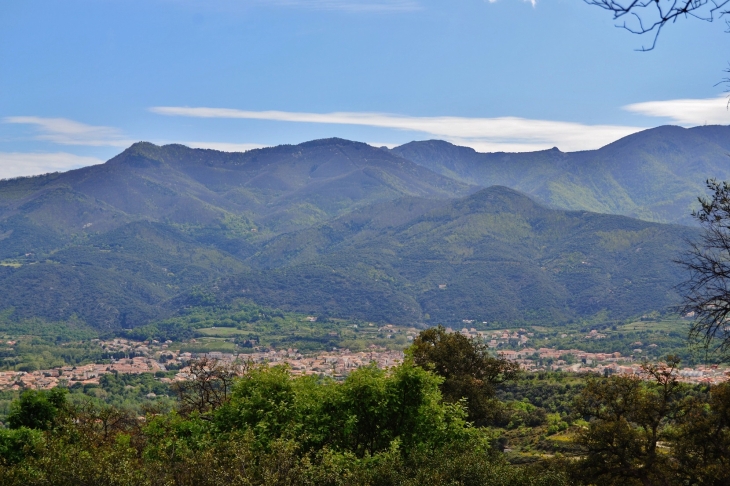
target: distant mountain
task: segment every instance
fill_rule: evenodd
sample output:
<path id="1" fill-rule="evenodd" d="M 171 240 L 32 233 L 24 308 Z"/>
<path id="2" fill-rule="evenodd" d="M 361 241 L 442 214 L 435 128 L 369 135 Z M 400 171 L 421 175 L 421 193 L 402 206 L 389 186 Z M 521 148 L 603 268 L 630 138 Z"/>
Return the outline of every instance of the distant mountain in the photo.
<path id="1" fill-rule="evenodd" d="M 77 317 L 103 329 L 140 325 L 167 312 L 159 305 L 179 293 L 222 276 L 246 270 L 242 259 L 256 252 L 270 238 L 283 232 L 306 228 L 378 201 L 382 202 L 409 196 L 444 198 L 468 194 L 476 188 L 439 175 L 416 164 L 366 144 L 338 139 L 331 139 L 238 153 L 193 149 L 178 145 L 159 146 L 139 142 L 104 164 L 63 173 L 0 181 L 0 301 L 0 311 L 10 309 L 15 319 L 39 317 L 54 321 Z"/>
<path id="2" fill-rule="evenodd" d="M 441 202 L 407 198 L 388 205 L 388 217 L 384 219 L 385 205 L 374 205 L 315 228 L 278 236 L 247 262 L 258 270 L 235 276 L 216 284 L 224 300 L 244 295 L 264 304 L 294 310 L 385 321 L 460 323 L 463 318 L 514 323 L 531 322 L 554 324 L 604 314 L 607 318 L 620 319 L 677 303 L 673 287 L 683 276 L 673 260 L 696 231 L 689 227 L 651 223 L 620 216 L 549 209 L 512 190 L 494 186 L 462 199 Z"/>
<path id="3" fill-rule="evenodd" d="M 392 149 L 392 153 L 413 161 L 435 172 L 463 182 L 483 186 L 502 185 L 518 190 L 554 207 L 625 215 L 651 221 L 688 224 L 692 222 L 690 214 L 697 197 L 705 192 L 704 182 L 707 178 L 730 179 L 730 126 L 707 126 L 688 129 L 674 126 L 664 126 L 633 134 L 597 150 L 565 153 L 556 149 L 527 153 L 479 153 L 471 149 L 436 140 L 411 143 Z"/>
<path id="4" fill-rule="evenodd" d="M 0 181 L 0 238 L 3 242 L 0 259 L 27 253 L 50 251 L 61 243 L 110 230 L 134 221 L 164 222 L 198 238 L 211 241 L 230 239 L 256 240 L 282 232 L 308 227 L 372 202 L 390 200 L 404 196 L 453 197 L 468 194 L 476 188 L 436 174 L 414 163 L 365 144 L 337 139 L 327 139 L 300 144 L 233 153 L 188 148 L 180 145 L 157 146 L 147 143 L 137 143 L 104 164 L 57 174 Z"/>
<path id="5" fill-rule="evenodd" d="M 550 209 L 515 191 L 500 186 L 481 190 L 474 183 L 483 168 L 454 157 L 454 171 L 471 166 L 476 174 L 469 182 L 457 181 L 386 150 L 335 138 L 241 153 L 231 153 L 138 143 L 104 164 L 64 173 L 0 181 L 0 322 L 38 321 L 48 323 L 73 320 L 108 332 L 142 325 L 174 315 L 189 306 L 226 304 L 242 297 L 263 305 L 329 316 L 401 323 L 460 323 L 463 318 L 516 323 L 529 321 L 553 324 L 598 316 L 621 318 L 664 308 L 677 300 L 671 288 L 681 278 L 671 261 L 694 229 L 587 212 Z M 526 154 L 538 161 L 534 183 L 538 184 L 539 170 L 555 170 L 544 156 L 562 160 L 573 155 L 556 153 Z M 410 147 L 447 154 L 466 150 L 439 142 L 427 142 Z M 723 139 L 718 129 L 706 137 Z"/>
<path id="6" fill-rule="evenodd" d="M 134 222 L 100 235 L 94 235 L 48 253 L 19 259 L 6 260 L 0 267 L 0 311 L 9 312 L 13 320 L 40 318 L 52 322 L 78 319 L 100 330 L 113 330 L 141 325 L 169 313 L 159 305 L 179 293 L 211 281 L 219 276 L 243 271 L 248 267 L 231 255 L 196 241 L 176 229 L 159 223 Z"/>

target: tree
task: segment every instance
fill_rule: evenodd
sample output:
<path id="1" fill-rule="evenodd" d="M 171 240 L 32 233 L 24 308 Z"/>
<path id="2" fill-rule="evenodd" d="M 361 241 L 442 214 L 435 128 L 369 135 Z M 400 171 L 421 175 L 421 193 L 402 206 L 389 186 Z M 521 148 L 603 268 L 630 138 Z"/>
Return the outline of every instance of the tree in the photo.
<path id="1" fill-rule="evenodd" d="M 695 317 L 690 330 L 690 337 L 703 343 L 708 350 L 712 346 L 725 355 L 730 349 L 730 324 L 728 320 L 730 316 L 730 183 L 710 179 L 706 183 L 713 195 L 699 198 L 701 208 L 693 213 L 693 217 L 701 224 L 702 232 L 698 241 L 689 242 L 690 248 L 677 262 L 688 270 L 690 276 L 679 288 L 683 296 L 683 302 L 679 308 L 680 313 Z"/>
<path id="2" fill-rule="evenodd" d="M 137 419 L 130 411 L 107 405 L 99 406 L 90 401 L 81 404 L 72 411 L 75 427 L 86 439 L 98 443 L 102 443 L 123 432 L 129 432 L 136 429 L 138 425 Z"/>
<path id="3" fill-rule="evenodd" d="M 206 357 L 190 362 L 187 372 L 189 376 L 189 380 L 178 382 L 173 386 L 178 395 L 179 401 L 179 411 L 183 414 L 194 412 L 204 414 L 216 409 L 228 401 L 235 378 L 245 375 L 250 367 L 250 362 L 226 364 L 217 360 Z"/>
<path id="4" fill-rule="evenodd" d="M 586 450 L 585 458 L 578 463 L 578 476 L 592 484 L 640 485 L 669 484 L 672 471 L 669 465 L 669 455 L 659 451 L 660 441 L 668 437 L 667 432 L 681 411 L 683 387 L 677 380 L 678 357 L 668 356 L 666 365 L 655 365 L 643 364 L 642 370 L 646 379 L 636 376 L 615 376 L 605 379 L 595 378 L 590 380 L 575 402 L 576 409 L 586 418 L 590 420 L 589 426 L 579 433 L 578 441 Z"/>
<path id="5" fill-rule="evenodd" d="M 410 354 L 416 364 L 441 376 L 444 380 L 440 387 L 444 400 L 454 403 L 466 398 L 470 420 L 480 425 L 490 420 L 495 410 L 493 400 L 496 386 L 506 380 L 515 379 L 520 367 L 515 363 L 492 357 L 487 346 L 478 340 L 469 338 L 459 333 L 448 333 L 441 325 L 421 332 L 409 349 Z"/>
<path id="6" fill-rule="evenodd" d="M 685 406 L 684 414 L 673 439 L 674 445 L 674 455 L 678 463 L 678 469 L 686 484 L 730 485 L 730 381 L 711 387 L 708 401 L 702 397 L 692 397 Z"/>
<path id="7" fill-rule="evenodd" d="M 440 378 L 407 360 L 402 364 L 385 371 L 374 365 L 361 367 L 348 375 L 342 383 L 314 376 L 292 377 L 286 366 L 262 366 L 254 368 L 234 386 L 230 400 L 215 412 L 215 429 L 222 433 L 246 431 L 253 433 L 256 450 L 270 450 L 277 440 L 296 440 L 304 452 L 318 451 L 324 448 L 364 457 L 388 451 L 397 442 L 400 452 L 407 453 L 423 445 L 431 449 L 466 437 L 468 429 L 464 420 L 465 413 L 460 404 L 444 404 L 439 390 Z"/>
<path id="8" fill-rule="evenodd" d="M 66 398 L 67 390 L 59 387 L 46 391 L 27 390 L 22 393 L 19 400 L 12 403 L 10 412 L 7 419 L 10 429 L 17 429 L 21 427 L 26 427 L 32 429 L 49 430 L 57 424 L 60 415 L 66 408 L 67 403 Z"/>
<path id="9" fill-rule="evenodd" d="M 673 23 L 682 18 L 691 17 L 709 22 L 711 22 L 729 12 L 725 8 L 729 4 L 730 0 L 584 0 L 590 5 L 594 5 L 611 12 L 615 20 L 624 19 L 623 24 L 618 26 L 636 34 L 648 34 L 653 33 L 653 38 L 651 46 L 641 48 L 642 51 L 652 50 L 655 46 L 661 30 L 668 24 Z"/>

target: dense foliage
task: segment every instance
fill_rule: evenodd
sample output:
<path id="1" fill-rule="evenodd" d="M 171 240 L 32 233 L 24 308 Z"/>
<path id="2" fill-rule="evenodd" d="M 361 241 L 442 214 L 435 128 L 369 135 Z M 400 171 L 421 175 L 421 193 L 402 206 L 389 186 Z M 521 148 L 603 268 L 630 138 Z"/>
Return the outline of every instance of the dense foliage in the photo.
<path id="1" fill-rule="evenodd" d="M 386 371 L 369 365 L 352 372 L 341 382 L 314 376 L 292 376 L 286 367 L 203 360 L 192 364 L 190 381 L 173 386 L 179 400 L 171 410 L 156 402 L 134 412 L 123 404 L 115 406 L 90 395 L 80 400 L 79 389 L 27 390 L 11 405 L 4 429 L 0 429 L 0 483 L 11 485 L 368 485 L 616 485 L 724 485 L 730 481 L 727 459 L 730 448 L 730 383 L 704 388 L 678 383 L 675 371 L 679 359 L 670 356 L 665 364 L 643 366 L 644 376 L 580 376 L 557 373 L 516 375 L 502 362 L 486 357 L 476 341 L 448 338 L 441 329 L 423 332 L 407 354 L 414 358 Z M 483 428 L 468 421 L 468 408 L 475 398 L 488 397 L 503 412 Z M 107 375 L 102 386 L 110 392 L 123 394 L 130 383 L 145 384 L 145 377 L 124 378 Z"/>
<path id="2" fill-rule="evenodd" d="M 475 339 L 470 339 L 459 333 L 448 333 L 441 325 L 421 332 L 409 349 L 409 353 L 415 363 L 426 369 L 430 369 L 443 378 L 440 388 L 444 399 L 449 402 L 457 403 L 465 398 L 469 421 L 481 425 L 496 421 L 501 412 L 499 404 L 494 399 L 496 385 L 515 378 L 519 371 L 519 366 L 515 363 L 493 357 L 484 343 Z"/>
<path id="3" fill-rule="evenodd" d="M 563 473 L 511 466 L 489 446 L 492 436 L 488 431 L 467 426 L 462 405 L 443 403 L 438 386 L 442 379 L 408 362 L 387 372 L 369 366 L 352 373 L 342 384 L 313 377 L 294 378 L 282 367 L 252 369 L 232 385 L 229 398 L 201 411 L 150 413 L 144 421 L 109 407 L 72 406 L 39 408 L 27 405 L 65 396 L 61 393 L 25 392 L 14 412 L 24 425 L 40 418 L 41 428 L 31 428 L 13 421 L 0 437 L 0 480 L 4 484 L 122 484 L 126 485 L 189 484 L 385 485 L 389 484 L 546 485 L 568 484 Z"/>

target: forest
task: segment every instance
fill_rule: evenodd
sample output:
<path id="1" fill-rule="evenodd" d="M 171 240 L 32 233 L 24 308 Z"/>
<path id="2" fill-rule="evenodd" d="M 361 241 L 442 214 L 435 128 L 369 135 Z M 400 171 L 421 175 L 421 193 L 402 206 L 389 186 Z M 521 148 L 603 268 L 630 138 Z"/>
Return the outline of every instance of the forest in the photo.
<path id="1" fill-rule="evenodd" d="M 484 344 L 438 327 L 422 331 L 407 351 L 404 363 L 383 371 L 371 365 L 352 372 L 342 382 L 313 375 L 293 377 L 285 366 L 254 365 L 244 362 L 224 363 L 204 358 L 191 365 L 189 379 L 170 386 L 170 399 L 134 410 L 121 401 L 125 391 L 145 384 L 108 376 L 100 386 L 119 398 L 115 404 L 96 399 L 81 389 L 26 390 L 10 405 L 0 437 L 0 480 L 1 484 L 136 485 L 444 485 L 644 485 L 727 484 L 730 479 L 730 384 L 711 386 L 688 385 L 677 380 L 678 357 L 668 356 L 661 364 L 644 364 L 642 375 L 597 376 L 521 372 L 514 364 L 491 356 Z"/>

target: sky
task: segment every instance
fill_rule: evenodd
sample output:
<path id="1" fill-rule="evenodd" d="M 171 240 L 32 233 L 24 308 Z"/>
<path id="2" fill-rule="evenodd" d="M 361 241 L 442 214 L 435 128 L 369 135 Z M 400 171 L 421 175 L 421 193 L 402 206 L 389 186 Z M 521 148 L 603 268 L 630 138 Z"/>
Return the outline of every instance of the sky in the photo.
<path id="1" fill-rule="evenodd" d="M 652 44 L 653 36 L 636 36 L 617 26 L 610 13 L 577 0 L 66 0 L 6 0 L 0 3 L 0 179 L 65 170 L 104 162 L 137 141 L 234 151 L 336 136 L 380 146 L 394 146 L 414 140 L 441 139 L 483 151 L 530 151 L 557 147 L 564 151 L 595 149 L 637 131 L 661 125 L 730 124 L 724 80 L 730 59 L 730 34 L 723 20 L 682 19 L 663 30 L 653 51 L 639 52 L 640 47 Z"/>

